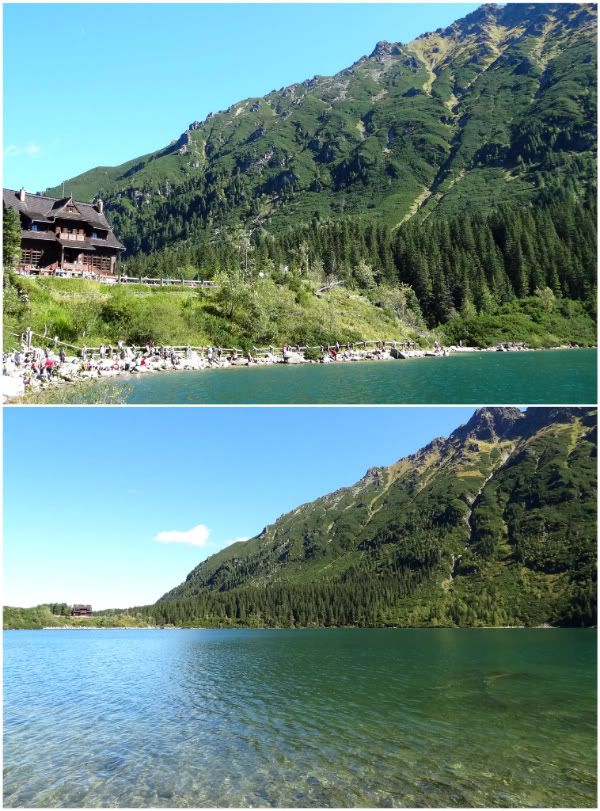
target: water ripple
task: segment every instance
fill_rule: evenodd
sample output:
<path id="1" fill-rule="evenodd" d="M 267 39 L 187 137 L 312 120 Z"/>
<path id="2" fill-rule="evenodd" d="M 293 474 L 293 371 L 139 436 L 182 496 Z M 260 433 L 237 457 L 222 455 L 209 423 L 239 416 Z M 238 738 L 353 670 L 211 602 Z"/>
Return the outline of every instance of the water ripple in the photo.
<path id="1" fill-rule="evenodd" d="M 8 807 L 293 807 L 594 806 L 596 786 L 595 735 L 595 631 L 469 631 L 319 630 L 313 631 L 70 631 L 5 633 L 4 803 Z"/>

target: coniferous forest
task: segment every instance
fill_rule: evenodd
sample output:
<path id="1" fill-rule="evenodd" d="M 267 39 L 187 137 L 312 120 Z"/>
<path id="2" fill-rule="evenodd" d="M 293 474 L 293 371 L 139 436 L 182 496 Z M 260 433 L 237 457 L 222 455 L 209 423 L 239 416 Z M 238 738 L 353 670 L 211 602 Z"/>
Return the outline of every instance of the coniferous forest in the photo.
<path id="1" fill-rule="evenodd" d="M 280 517 L 253 539 L 232 544 L 199 564 L 185 580 L 152 605 L 98 612 L 91 618 L 78 618 L 78 624 L 254 627 L 363 626 L 462 626 L 535 625 L 590 626 L 596 622 L 596 483 L 597 429 L 595 408 L 532 408 L 523 413 L 515 408 L 483 408 L 445 439 L 436 439 L 421 450 L 387 468 L 371 468 L 359 482 L 304 505 Z M 5 609 L 6 627 L 38 627 L 65 623 L 64 604 L 33 609 Z"/>
<path id="2" fill-rule="evenodd" d="M 555 297 L 586 302 L 588 312 L 595 315 L 596 277 L 596 196 L 591 193 L 581 202 L 572 199 L 542 207 L 506 205 L 495 211 L 443 220 L 409 222 L 395 230 L 388 226 L 349 220 L 321 222 L 317 220 L 275 236 L 264 234 L 252 239 L 250 259 L 253 267 L 269 269 L 284 284 L 287 279 L 280 269 L 285 267 L 297 277 L 334 278 L 365 291 L 380 285 L 408 285 L 413 290 L 421 312 L 430 327 L 440 326 L 458 314 L 464 316 L 489 312 L 516 299 L 532 296 L 547 288 Z M 148 274 L 167 277 L 176 276 L 184 268 L 187 277 L 212 278 L 219 273 L 235 272 L 240 262 L 240 246 L 235 241 L 205 242 L 195 245 L 166 248 L 148 257 L 141 254 L 125 262 L 125 272 L 133 276 Z"/>
<path id="3" fill-rule="evenodd" d="M 248 346 L 261 341 L 313 343 L 368 338 L 376 321 L 389 338 L 399 334 L 431 344 L 427 331 L 444 326 L 437 339 L 487 346 L 503 340 L 523 340 L 534 346 L 595 343 L 596 249 L 596 9 L 590 5 L 555 4 L 483 6 L 446 28 L 427 33 L 408 43 L 379 42 L 371 53 L 333 76 L 319 76 L 240 102 L 192 123 L 169 146 L 116 167 L 99 167 L 65 182 L 75 199 L 103 198 L 114 229 L 128 249 L 121 269 L 126 276 L 215 280 L 243 303 L 247 318 L 235 323 L 234 306 L 210 299 L 199 322 L 187 325 L 188 338 Z M 358 329 L 326 329 L 336 318 L 310 312 L 315 290 L 336 281 L 360 296 L 367 317 L 349 316 Z M 100 312 L 81 326 L 65 311 L 63 329 L 75 340 L 83 333 L 113 340 L 114 324 Z M 168 332 L 156 324 L 150 307 L 146 330 L 124 328 L 118 338 L 176 342 L 186 326 Z M 289 308 L 298 305 L 301 324 L 279 324 L 274 289 Z M 33 305 L 28 317 L 48 323 L 43 301 L 25 289 Z M 262 317 L 275 326 L 270 336 L 252 328 Z M 8 318 L 20 325 L 8 294 Z M 54 295 L 51 312 L 68 305 Z M 171 310 L 165 321 L 175 324 L 180 315 Z M 341 312 L 351 306 L 348 300 L 339 303 Z M 251 313 L 253 300 L 262 314 Z"/>
<path id="4" fill-rule="evenodd" d="M 131 612 L 164 624 L 284 625 L 426 625 L 594 625 L 596 604 L 596 412 L 591 409 L 531 408 L 524 414 L 513 408 L 480 409 L 466 425 L 388 468 L 371 468 L 360 482 L 296 509 L 265 528 L 257 538 L 229 547 L 198 565 L 183 582 L 154 605 Z"/>

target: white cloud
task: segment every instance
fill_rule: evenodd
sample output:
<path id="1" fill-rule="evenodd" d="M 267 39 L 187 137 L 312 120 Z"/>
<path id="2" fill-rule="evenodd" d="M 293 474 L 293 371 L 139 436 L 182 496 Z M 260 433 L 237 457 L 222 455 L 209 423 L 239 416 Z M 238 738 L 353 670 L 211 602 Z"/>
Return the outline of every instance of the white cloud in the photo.
<path id="1" fill-rule="evenodd" d="M 178 543 L 196 546 L 203 546 L 207 543 L 210 533 L 210 529 L 204 525 L 200 524 L 186 531 L 173 530 L 160 532 L 154 536 L 154 540 L 158 542 L 167 544 Z"/>
<path id="2" fill-rule="evenodd" d="M 13 157 L 28 156 L 37 155 L 40 151 L 39 145 L 35 143 L 31 143 L 25 146 L 8 145 L 4 151 L 4 157 L 5 159 Z"/>

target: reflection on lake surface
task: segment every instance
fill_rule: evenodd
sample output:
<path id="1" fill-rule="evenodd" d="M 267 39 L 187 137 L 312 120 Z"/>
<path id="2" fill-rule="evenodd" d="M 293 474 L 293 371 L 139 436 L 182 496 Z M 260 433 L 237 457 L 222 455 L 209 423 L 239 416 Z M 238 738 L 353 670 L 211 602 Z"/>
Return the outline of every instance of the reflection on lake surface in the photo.
<path id="1" fill-rule="evenodd" d="M 588 404 L 596 401 L 596 349 L 506 353 L 495 352 L 409 360 L 291 366 L 273 366 L 258 368 L 237 368 L 200 372 L 172 372 L 144 377 L 127 377 L 125 383 L 131 390 L 126 401 L 133 403 L 165 403 L 258 404 L 262 403 L 449 404 Z"/>
<path id="2" fill-rule="evenodd" d="M 4 787 L 6 806 L 127 806 L 596 806 L 596 632 L 591 630 L 465 630 L 326 629 L 320 630 L 213 630 L 17 631 L 4 633 L 5 722 Z"/>

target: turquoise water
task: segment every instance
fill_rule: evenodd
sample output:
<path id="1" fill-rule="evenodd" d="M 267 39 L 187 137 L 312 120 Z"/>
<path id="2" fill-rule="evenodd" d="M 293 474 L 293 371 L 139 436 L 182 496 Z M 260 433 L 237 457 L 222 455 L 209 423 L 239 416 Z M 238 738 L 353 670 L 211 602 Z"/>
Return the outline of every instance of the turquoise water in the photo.
<path id="1" fill-rule="evenodd" d="M 559 350 L 519 353 L 486 353 L 397 361 L 295 366 L 280 366 L 248 369 L 240 368 L 202 372 L 179 372 L 127 380 L 131 388 L 127 403 L 230 403 L 245 404 L 278 403 L 484 404 L 587 404 L 596 402 L 596 349 L 584 350 Z"/>
<path id="2" fill-rule="evenodd" d="M 86 807 L 301 806 L 322 807 L 389 806 L 596 806 L 596 632 L 591 630 L 465 630 L 326 629 L 320 630 L 188 630 L 16 631 L 4 633 L 4 798 L 6 806 Z"/>

